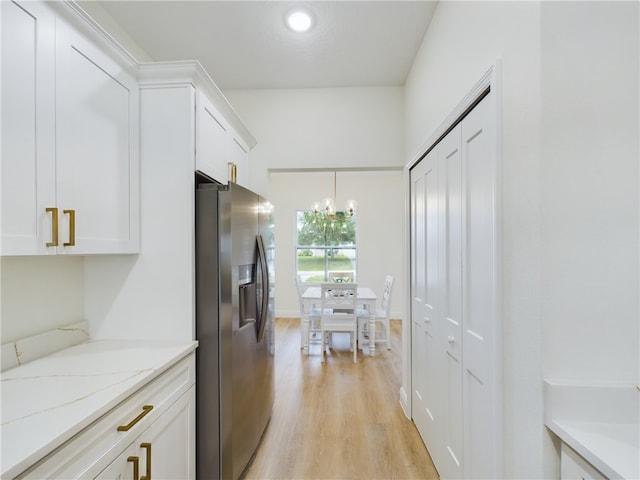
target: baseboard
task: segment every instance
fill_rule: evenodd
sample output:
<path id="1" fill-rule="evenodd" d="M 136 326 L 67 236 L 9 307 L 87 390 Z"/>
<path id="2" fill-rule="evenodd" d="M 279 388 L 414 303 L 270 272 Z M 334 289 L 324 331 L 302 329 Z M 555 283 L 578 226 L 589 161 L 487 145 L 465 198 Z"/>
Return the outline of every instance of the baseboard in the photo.
<path id="1" fill-rule="evenodd" d="M 410 406 L 408 402 L 408 397 L 404 387 L 401 387 L 399 393 L 401 406 L 405 415 L 408 419 L 411 419 L 410 408 Z"/>

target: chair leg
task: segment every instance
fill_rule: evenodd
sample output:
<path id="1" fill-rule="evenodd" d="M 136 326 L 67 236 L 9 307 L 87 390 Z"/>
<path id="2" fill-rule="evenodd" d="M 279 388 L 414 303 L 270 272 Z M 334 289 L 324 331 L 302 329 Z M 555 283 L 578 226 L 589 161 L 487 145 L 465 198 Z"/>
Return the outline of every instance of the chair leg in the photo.
<path id="1" fill-rule="evenodd" d="M 321 363 L 324 363 L 325 359 L 325 332 L 322 328 L 320 331 L 321 335 L 320 336 L 320 340 L 321 352 L 320 350 L 321 356 Z"/>
<path id="2" fill-rule="evenodd" d="M 385 337 L 387 350 L 391 350 L 390 333 L 391 335 L 390 328 L 390 321 L 389 319 L 385 319 L 383 323 L 384 323 L 385 335 L 387 336 Z"/>
<path id="3" fill-rule="evenodd" d="M 302 338 L 303 348 L 304 354 L 309 355 L 309 341 L 311 325 L 310 324 L 310 317 L 303 317 L 302 324 L 303 325 L 302 330 Z"/>
<path id="4" fill-rule="evenodd" d="M 356 330 L 353 334 L 354 343 L 353 348 L 353 362 L 356 363 L 357 363 L 357 345 L 355 345 L 355 344 L 357 337 L 357 328 Z"/>

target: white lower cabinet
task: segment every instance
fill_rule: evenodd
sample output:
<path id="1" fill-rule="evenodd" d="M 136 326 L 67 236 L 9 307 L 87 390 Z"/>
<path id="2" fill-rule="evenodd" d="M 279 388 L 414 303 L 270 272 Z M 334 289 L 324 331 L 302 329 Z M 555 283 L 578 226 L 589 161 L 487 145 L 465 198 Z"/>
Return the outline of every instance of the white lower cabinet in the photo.
<path id="1" fill-rule="evenodd" d="M 136 480 L 144 478 L 149 479 L 188 479 L 195 478 L 195 465 L 193 461 L 195 449 L 194 434 L 194 426 L 195 391 L 193 387 L 178 400 L 103 471 L 94 478 L 98 480 Z"/>
<path id="2" fill-rule="evenodd" d="M 608 478 L 603 475 L 575 451 L 564 443 L 562 443 L 561 450 L 561 480 L 604 480 Z"/>
<path id="3" fill-rule="evenodd" d="M 139 456 L 136 456 L 136 450 L 134 445 L 132 444 L 122 453 L 103 471 L 94 478 L 97 480 L 139 480 L 139 471 L 140 467 L 139 460 Z"/>
<path id="4" fill-rule="evenodd" d="M 45 478 L 68 479 L 117 479 L 124 480 L 177 479 L 186 480 L 195 478 L 195 354 L 192 353 L 88 426 L 16 478 L 38 480 Z"/>

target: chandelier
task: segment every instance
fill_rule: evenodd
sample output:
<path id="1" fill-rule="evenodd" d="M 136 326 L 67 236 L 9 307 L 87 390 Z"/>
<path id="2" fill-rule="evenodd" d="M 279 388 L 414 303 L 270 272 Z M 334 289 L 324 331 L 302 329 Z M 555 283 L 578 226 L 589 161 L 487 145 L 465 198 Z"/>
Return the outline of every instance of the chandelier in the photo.
<path id="1" fill-rule="evenodd" d="M 321 202 L 315 201 L 312 205 L 313 212 L 316 214 L 323 212 L 332 220 L 337 220 L 336 209 L 336 195 L 337 173 L 335 170 L 334 173 L 333 197 L 326 197 Z M 357 202 L 354 200 L 348 200 L 345 209 L 349 216 L 353 216 L 357 206 Z"/>

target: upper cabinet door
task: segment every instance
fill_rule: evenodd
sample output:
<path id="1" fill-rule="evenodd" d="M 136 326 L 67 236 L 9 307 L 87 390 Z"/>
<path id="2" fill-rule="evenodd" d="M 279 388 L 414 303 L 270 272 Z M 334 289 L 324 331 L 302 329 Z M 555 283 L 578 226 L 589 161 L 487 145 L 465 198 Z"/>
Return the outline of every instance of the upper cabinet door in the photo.
<path id="1" fill-rule="evenodd" d="M 63 248 L 65 253 L 83 254 L 90 253 L 131 253 L 138 251 L 138 160 L 136 135 L 138 120 L 137 114 L 138 90 L 136 80 L 118 63 L 95 45 L 60 21 L 56 33 L 56 138 L 57 184 L 61 242 L 74 244 Z"/>
<path id="2" fill-rule="evenodd" d="M 196 169 L 201 171 L 221 183 L 227 183 L 229 177 L 227 159 L 227 142 L 228 128 L 224 119 L 214 106 L 212 102 L 199 90 L 197 101 L 197 138 L 196 161 Z"/>
<path id="3" fill-rule="evenodd" d="M 232 172 L 236 172 L 235 182 L 249 188 L 249 169 L 248 150 L 240 140 L 230 125 L 202 91 L 198 91 L 196 124 L 197 124 L 196 168 L 219 182 L 224 184 L 230 181 L 234 181 Z"/>
<path id="4" fill-rule="evenodd" d="M 29 1 L 22 5 L 7 1 L 0 2 L 1 14 L 1 139 L 1 235 L 1 255 L 19 255 L 55 253 L 55 249 L 47 248 L 45 243 L 52 242 L 53 227 L 52 222 L 53 214 L 45 209 L 56 207 L 55 176 L 55 99 L 52 87 L 55 83 L 55 15 L 46 5 Z"/>

